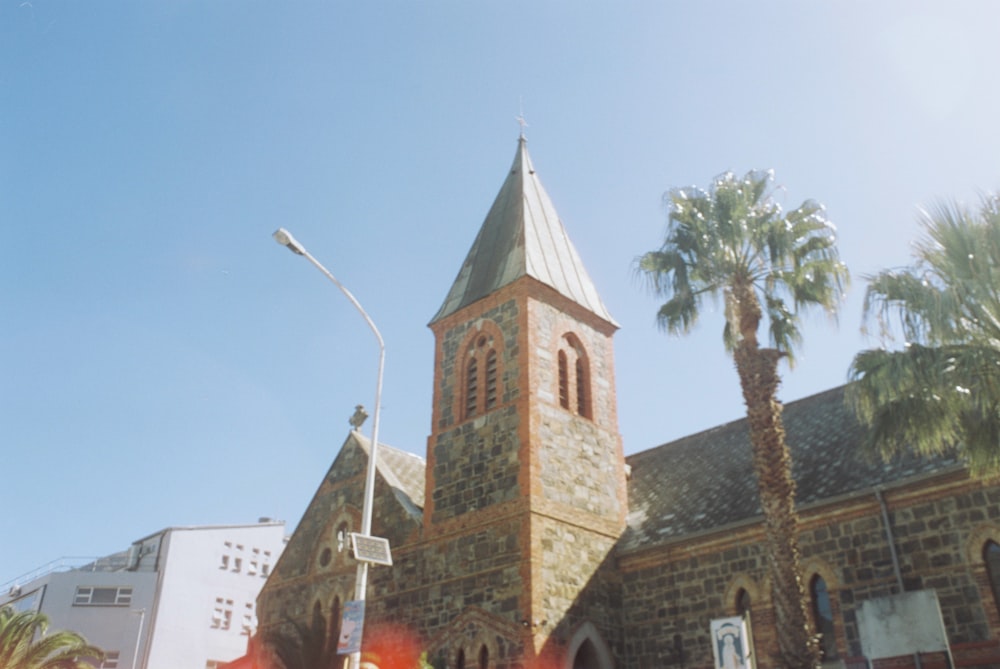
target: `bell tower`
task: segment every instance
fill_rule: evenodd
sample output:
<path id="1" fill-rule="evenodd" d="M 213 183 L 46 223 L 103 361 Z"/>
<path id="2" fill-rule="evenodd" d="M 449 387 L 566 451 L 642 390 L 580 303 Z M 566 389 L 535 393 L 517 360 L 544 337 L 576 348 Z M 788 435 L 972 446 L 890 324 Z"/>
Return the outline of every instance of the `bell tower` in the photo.
<path id="1" fill-rule="evenodd" d="M 580 592 L 593 580 L 624 527 L 627 509 L 624 457 L 617 422 L 612 337 L 618 326 L 604 306 L 533 167 L 523 134 L 511 167 L 444 302 L 429 324 L 436 338 L 432 430 L 428 439 L 424 537 L 449 545 L 456 555 L 469 554 L 469 567 L 455 563 L 449 568 L 471 588 L 463 601 L 524 629 L 523 653 L 540 654 L 560 622 L 589 619 L 598 622 L 605 613 Z"/>

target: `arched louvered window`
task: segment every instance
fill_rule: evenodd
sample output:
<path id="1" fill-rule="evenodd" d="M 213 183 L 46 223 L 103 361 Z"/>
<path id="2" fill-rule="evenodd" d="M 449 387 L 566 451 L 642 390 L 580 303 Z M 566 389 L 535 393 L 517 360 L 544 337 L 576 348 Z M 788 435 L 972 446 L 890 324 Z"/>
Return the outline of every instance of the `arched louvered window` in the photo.
<path id="1" fill-rule="evenodd" d="M 470 418 L 495 408 L 500 402 L 500 383 L 501 377 L 500 356 L 494 344 L 494 337 L 489 334 L 479 334 L 468 347 L 465 358 L 464 385 L 462 390 L 464 397 L 462 404 L 464 418 Z"/>
<path id="2" fill-rule="evenodd" d="M 493 408 L 497 404 L 498 384 L 498 357 L 495 349 L 490 349 L 486 356 L 486 381 L 485 404 L 487 411 Z"/>
<path id="3" fill-rule="evenodd" d="M 478 387 L 479 383 L 478 368 L 478 361 L 475 357 L 471 357 L 468 362 L 466 373 L 466 385 L 465 414 L 467 418 L 476 415 L 478 406 Z"/>
<path id="4" fill-rule="evenodd" d="M 837 653 L 834 630 L 832 605 L 826 582 L 818 573 L 812 579 L 810 583 L 810 594 L 814 623 L 816 631 L 820 636 L 820 646 L 821 656 L 824 661 L 836 659 Z"/>
<path id="5" fill-rule="evenodd" d="M 590 417 L 589 402 L 589 389 L 586 366 L 583 358 L 579 355 L 576 360 L 575 368 L 576 376 L 576 393 L 577 405 L 576 409 L 578 414 L 588 418 Z"/>
<path id="6" fill-rule="evenodd" d="M 565 350 L 558 351 L 558 388 L 559 402 L 561 407 L 568 410 L 570 408 L 569 389 L 569 377 L 567 357 Z"/>
<path id="7" fill-rule="evenodd" d="M 562 339 L 557 356 L 558 391 L 559 403 L 562 408 L 569 410 L 582 417 L 592 419 L 591 385 L 588 356 L 578 338 L 572 334 L 566 334 Z"/>

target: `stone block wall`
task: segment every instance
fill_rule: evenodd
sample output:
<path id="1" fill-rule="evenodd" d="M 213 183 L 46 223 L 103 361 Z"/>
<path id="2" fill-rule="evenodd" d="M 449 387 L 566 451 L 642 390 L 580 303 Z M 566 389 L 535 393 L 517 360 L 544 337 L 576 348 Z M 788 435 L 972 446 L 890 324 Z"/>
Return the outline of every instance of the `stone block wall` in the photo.
<path id="1" fill-rule="evenodd" d="M 456 426 L 432 438 L 434 488 L 430 492 L 433 503 L 432 523 L 441 523 L 475 510 L 517 499 L 521 493 L 518 477 L 521 465 L 518 459 L 518 434 L 521 418 L 514 405 L 506 405 Z"/>
<path id="2" fill-rule="evenodd" d="M 775 667 L 776 644 L 761 526 L 753 523 L 622 557 L 626 664 L 629 669 L 676 666 L 691 669 L 713 665 L 708 628 L 711 619 L 737 614 L 736 596 L 741 588 L 751 593 L 751 618 L 759 669 Z M 986 540 L 1000 541 L 1000 488 L 946 478 L 884 493 L 905 590 L 935 589 L 951 644 L 966 644 L 998 638 L 997 609 L 985 573 L 981 549 Z M 801 511 L 800 542 L 806 585 L 818 574 L 827 583 L 833 611 L 838 659 L 862 655 L 856 615 L 862 601 L 899 592 L 879 501 L 873 492 L 840 503 Z"/>

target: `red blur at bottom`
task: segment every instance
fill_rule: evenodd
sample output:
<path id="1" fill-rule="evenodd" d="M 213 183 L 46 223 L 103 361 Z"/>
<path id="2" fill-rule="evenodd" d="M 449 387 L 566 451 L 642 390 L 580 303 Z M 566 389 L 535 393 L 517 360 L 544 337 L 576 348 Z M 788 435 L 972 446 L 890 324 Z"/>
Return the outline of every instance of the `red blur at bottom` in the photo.
<path id="1" fill-rule="evenodd" d="M 407 628 L 400 626 L 389 626 L 381 625 L 370 629 L 365 629 L 362 646 L 361 660 L 363 669 L 366 662 L 374 665 L 379 669 L 420 669 L 419 659 L 424 649 L 418 636 Z"/>
<path id="2" fill-rule="evenodd" d="M 364 631 L 363 646 L 361 657 L 361 669 L 421 669 L 420 659 L 425 649 L 421 637 L 404 626 L 381 625 Z M 561 665 L 556 660 L 545 657 L 522 663 L 523 669 L 560 669 Z"/>

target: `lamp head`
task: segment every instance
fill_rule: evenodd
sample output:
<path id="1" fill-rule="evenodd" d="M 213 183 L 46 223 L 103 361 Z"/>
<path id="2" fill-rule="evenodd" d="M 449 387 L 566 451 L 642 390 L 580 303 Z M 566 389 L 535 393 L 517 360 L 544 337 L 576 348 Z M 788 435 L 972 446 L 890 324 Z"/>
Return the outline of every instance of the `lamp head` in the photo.
<path id="1" fill-rule="evenodd" d="M 294 253 L 304 256 L 302 248 L 292 235 L 288 231 L 283 228 L 279 228 L 272 235 L 276 242 L 286 247 Z"/>

